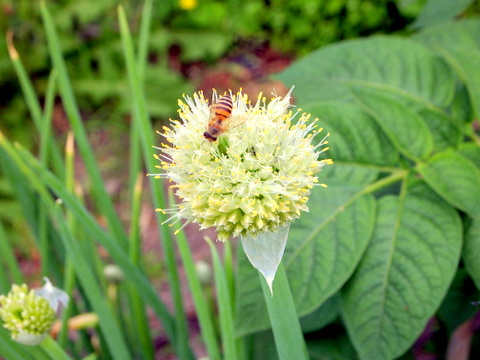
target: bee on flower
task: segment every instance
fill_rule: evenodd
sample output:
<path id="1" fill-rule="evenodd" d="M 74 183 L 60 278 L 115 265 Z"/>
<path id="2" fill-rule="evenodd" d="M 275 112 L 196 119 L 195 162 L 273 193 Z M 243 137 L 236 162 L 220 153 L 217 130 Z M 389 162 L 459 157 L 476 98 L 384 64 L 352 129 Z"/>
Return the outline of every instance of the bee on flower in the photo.
<path id="1" fill-rule="evenodd" d="M 157 149 L 162 152 L 156 156 L 160 163 L 160 173 L 154 175 L 175 182 L 176 195 L 181 199 L 181 203 L 170 208 L 158 210 L 171 215 L 168 221 L 185 219 L 187 223 L 196 222 L 202 229 L 216 227 L 219 240 L 224 241 L 233 236 L 255 236 L 267 232 L 274 232 L 297 219 L 302 211 L 308 211 L 307 201 L 313 186 L 325 186 L 318 183 L 317 175 L 323 166 L 333 162 L 329 159 L 319 160 L 319 155 L 326 150 L 326 136 L 320 140 L 318 136 L 322 129 L 317 128 L 317 119 L 313 120 L 309 114 L 291 111 L 291 89 L 285 97 L 274 96 L 269 102 L 261 94 L 253 104 L 241 90 L 235 94 L 231 91 L 219 97 L 215 91 L 211 103 L 204 96 L 202 92 L 196 93 L 191 97 L 185 96 L 185 101 L 179 101 L 180 120 L 172 120 L 170 127 L 165 126 L 162 135 L 166 141 Z"/>

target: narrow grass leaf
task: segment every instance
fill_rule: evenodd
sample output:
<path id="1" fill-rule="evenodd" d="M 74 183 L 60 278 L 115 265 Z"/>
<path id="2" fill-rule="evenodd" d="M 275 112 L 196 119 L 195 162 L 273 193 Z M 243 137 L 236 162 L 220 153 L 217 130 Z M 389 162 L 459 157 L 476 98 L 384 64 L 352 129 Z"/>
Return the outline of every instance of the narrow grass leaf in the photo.
<path id="1" fill-rule="evenodd" d="M 69 255 L 78 278 L 93 309 L 100 319 L 99 324 L 106 342 L 109 350 L 113 357 L 117 359 L 126 359 L 131 358 L 118 323 L 113 315 L 112 310 L 105 296 L 98 285 L 96 278 L 85 259 L 81 256 L 76 256 L 76 254 L 81 254 L 82 252 L 70 231 L 61 211 L 61 207 L 58 204 L 54 214 L 61 237 L 65 247 Z"/>
<path id="2" fill-rule="evenodd" d="M 226 274 L 216 248 L 210 239 L 206 238 L 206 240 L 210 248 L 213 262 L 217 299 L 219 321 L 220 323 L 220 332 L 222 340 L 222 347 L 224 356 L 223 360 L 234 360 L 238 359 L 236 351 L 236 346 L 234 332 L 233 310 L 232 305 L 229 286 Z"/>
<path id="3" fill-rule="evenodd" d="M 74 133 L 81 156 L 85 164 L 88 173 L 92 180 L 93 185 L 91 189 L 97 205 L 98 210 L 107 218 L 109 225 L 117 240 L 117 243 L 126 248 L 128 240 L 118 216 L 109 197 L 94 157 L 94 154 L 90 146 L 73 92 L 65 63 L 62 54 L 57 33 L 51 16 L 44 1 L 42 1 L 40 6 L 47 37 L 49 50 L 54 66 L 58 73 L 59 85 L 61 98 Z"/>
<path id="4" fill-rule="evenodd" d="M 2 222 L 0 222 L 0 254 L 2 254 L 2 270 L 5 272 L 9 272 L 10 277 L 7 278 L 7 274 L 5 274 L 5 281 L 10 280 L 7 282 L 2 282 L 2 287 L 0 290 L 3 292 L 8 292 L 10 288 L 12 282 L 16 284 L 20 284 L 24 282 L 23 275 L 20 268 L 19 264 L 16 258 L 4 227 Z"/>
<path id="5" fill-rule="evenodd" d="M 45 98 L 45 102 L 40 131 L 40 144 L 39 157 L 41 162 L 48 167 L 49 150 L 51 143 L 51 131 L 52 117 L 56 87 L 56 73 L 53 69 L 49 76 Z M 51 243 L 49 235 L 49 223 L 47 217 L 46 210 L 44 207 L 40 207 L 39 212 L 39 246 L 41 257 L 42 274 L 46 276 L 49 272 L 49 267 L 52 266 L 52 261 L 50 261 L 51 253 Z"/>
<path id="6" fill-rule="evenodd" d="M 176 342 L 173 320 L 166 306 L 158 297 L 155 290 L 146 277 L 140 270 L 131 263 L 123 249 L 119 248 L 117 243 L 111 236 L 102 229 L 95 219 L 85 208 L 73 194 L 66 189 L 64 184 L 54 175 L 47 169 L 42 166 L 30 153 L 21 148 L 15 149 L 9 141 L 0 134 L 0 145 L 21 170 L 23 174 L 38 193 L 42 199 L 45 206 L 49 207 L 49 211 L 54 211 L 54 200 L 51 195 L 50 190 L 59 198 L 61 198 L 63 202 L 75 216 L 79 224 L 83 224 L 83 228 L 87 234 L 93 238 L 108 251 L 110 255 L 118 265 L 122 268 L 127 279 L 135 284 L 142 298 L 147 304 L 151 306 L 155 313 L 161 321 L 166 334 L 176 346 Z"/>
<path id="7" fill-rule="evenodd" d="M 153 135 L 154 133 L 147 113 L 145 101 L 145 96 L 142 85 L 140 81 L 142 74 L 138 73 L 133 44 L 126 16 L 123 7 L 118 6 L 118 16 L 122 40 L 122 46 L 126 63 L 132 99 L 133 116 L 136 122 L 133 126 L 137 129 L 141 140 L 141 147 L 144 155 L 144 159 L 149 169 L 154 169 L 156 164 L 151 149 L 154 143 Z M 188 330 L 186 316 L 183 307 L 183 302 L 180 287 L 180 283 L 172 238 L 168 230 L 164 226 L 159 226 L 159 231 L 165 258 L 167 264 L 169 284 L 175 309 L 176 335 L 177 340 L 176 344 L 179 357 L 183 359 L 189 359 L 193 357 L 191 350 L 188 345 Z M 151 188 L 153 195 L 154 204 L 156 208 L 165 208 L 165 203 L 163 189 L 152 184 Z M 165 220 L 161 213 L 157 211 L 157 218 L 159 225 Z"/>
<path id="8" fill-rule="evenodd" d="M 31 115 L 37 130 L 42 134 L 42 129 L 45 128 L 43 123 L 44 119 L 39 101 L 27 72 L 13 44 L 13 33 L 9 32 L 7 35 L 7 41 L 8 49 L 12 64 L 19 81 L 28 109 Z M 63 172 L 62 161 L 60 150 L 55 142 L 49 142 L 44 145 L 48 145 L 50 149 L 49 151 L 52 156 L 53 167 L 58 175 L 62 176 Z M 54 91 L 51 82 L 55 79 L 52 73 L 47 86 L 47 94 Z"/>
<path id="9" fill-rule="evenodd" d="M 70 360 L 72 359 L 58 344 L 52 337 L 48 336 L 42 341 L 40 345 L 50 357 L 51 359 L 58 360 Z"/>
<path id="10" fill-rule="evenodd" d="M 184 232 L 182 230 L 176 234 L 178 247 L 187 278 L 188 285 L 191 292 L 200 325 L 202 337 L 207 350 L 208 356 L 214 359 L 221 359 L 213 318 L 211 311 L 208 305 L 206 297 L 202 289 L 202 286 L 196 272 L 194 261 Z"/>
<path id="11" fill-rule="evenodd" d="M 128 298 L 130 303 L 131 313 L 130 319 L 132 323 L 132 327 L 131 332 L 136 344 L 139 344 L 142 354 L 142 359 L 154 359 L 154 352 L 152 344 L 149 323 L 144 304 L 135 288 L 128 292 Z M 141 251 L 140 222 L 142 193 L 142 182 L 144 178 L 144 174 L 138 173 L 136 184 L 134 188 L 131 204 L 132 209 L 131 214 L 129 256 L 132 263 L 137 266 L 141 265 Z M 134 287 L 133 283 L 127 285 Z"/>

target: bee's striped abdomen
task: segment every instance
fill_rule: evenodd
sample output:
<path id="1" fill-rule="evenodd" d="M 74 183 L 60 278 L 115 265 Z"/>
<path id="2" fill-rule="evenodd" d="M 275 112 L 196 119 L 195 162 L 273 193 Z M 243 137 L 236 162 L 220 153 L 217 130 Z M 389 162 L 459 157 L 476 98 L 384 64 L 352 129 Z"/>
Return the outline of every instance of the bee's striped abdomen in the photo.
<path id="1" fill-rule="evenodd" d="M 209 122 L 207 127 L 207 131 L 203 134 L 206 139 L 212 142 L 217 140 L 218 138 L 226 129 L 227 120 L 230 118 L 232 111 L 233 106 L 233 102 L 231 96 L 226 94 L 219 98 L 218 102 L 212 106 L 212 116 Z"/>
<path id="2" fill-rule="evenodd" d="M 225 120 L 231 116 L 232 109 L 233 107 L 233 103 L 231 98 L 230 95 L 222 95 L 219 100 L 214 106 L 214 113 L 215 117 L 218 117 L 220 121 L 221 121 Z"/>

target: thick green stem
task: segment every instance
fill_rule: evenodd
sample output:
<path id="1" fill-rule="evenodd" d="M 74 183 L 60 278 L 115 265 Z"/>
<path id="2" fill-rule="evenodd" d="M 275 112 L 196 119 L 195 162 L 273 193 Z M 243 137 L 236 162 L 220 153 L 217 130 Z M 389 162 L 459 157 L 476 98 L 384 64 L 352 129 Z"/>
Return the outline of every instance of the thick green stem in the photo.
<path id="1" fill-rule="evenodd" d="M 49 355 L 52 359 L 59 360 L 69 360 L 73 359 L 58 345 L 58 343 L 49 336 L 48 336 L 42 341 L 41 346 Z"/>
<path id="2" fill-rule="evenodd" d="M 278 354 L 280 360 L 295 360 L 308 359 L 306 347 L 293 299 L 288 282 L 283 264 L 281 262 L 276 273 L 273 285 L 273 297 L 265 279 L 260 272 L 259 275 L 262 286 L 263 292 L 269 315 Z"/>

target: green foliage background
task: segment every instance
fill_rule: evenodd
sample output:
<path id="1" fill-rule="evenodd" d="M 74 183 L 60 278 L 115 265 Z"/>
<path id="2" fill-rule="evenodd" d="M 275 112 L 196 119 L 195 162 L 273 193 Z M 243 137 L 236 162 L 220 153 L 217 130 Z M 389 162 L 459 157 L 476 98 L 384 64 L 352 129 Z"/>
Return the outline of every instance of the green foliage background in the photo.
<path id="1" fill-rule="evenodd" d="M 181 48 L 180 58 L 183 63 L 202 62 L 212 64 L 237 46 L 244 44 L 248 47 L 265 41 L 278 50 L 300 56 L 321 46 L 338 40 L 367 35 L 378 32 L 385 33 L 402 29 L 420 8 L 421 2 L 357 0 L 299 1 L 276 0 L 272 1 L 254 0 L 243 2 L 236 0 L 224 1 L 206 0 L 198 2 L 196 7 L 191 10 L 183 10 L 179 1 L 167 0 L 154 2 L 152 9 L 152 26 L 149 44 L 150 61 L 147 65 L 145 83 L 148 107 L 152 116 L 166 118 L 175 114 L 176 100 L 184 93 L 191 93 L 194 86 L 182 75 L 168 67 L 169 49 L 174 45 Z M 72 78 L 72 84 L 80 106 L 89 116 L 103 121 L 120 117 L 128 110 L 128 85 L 125 80 L 125 71 L 121 60 L 122 52 L 118 34 L 116 8 L 119 3 L 123 4 L 129 13 L 133 31 L 137 32 L 142 5 L 140 1 L 96 0 L 58 0 L 49 2 L 54 22 L 59 32 L 61 46 Z M 5 34 L 9 28 L 14 34 L 14 40 L 19 52 L 29 56 L 24 56 L 25 67 L 31 76 L 40 95 L 44 94 L 50 64 L 37 2 L 1 0 L 0 5 L 5 16 L 0 17 L 0 33 Z M 18 138 L 31 139 L 30 135 L 21 129 L 25 126 L 26 110 L 17 94 L 18 86 L 7 55 L 5 39 L 0 36 L 0 90 L 2 94 L 2 127 Z"/>
<path id="2" fill-rule="evenodd" d="M 480 213 L 480 139 L 473 123 L 478 119 L 480 47 L 477 35 L 480 30 L 480 19 L 473 18 L 465 21 L 444 23 L 426 29 L 410 38 L 380 37 L 345 42 L 323 48 L 297 62 L 277 77 L 285 82 L 297 86 L 296 97 L 303 110 L 319 115 L 326 130 L 331 133 L 329 154 L 335 161 L 335 165 L 324 169 L 322 177 L 330 188 L 315 191 L 309 203 L 311 210 L 293 225 L 284 260 L 299 315 L 307 314 L 330 298 L 340 298 L 333 310 L 330 301 L 324 305 L 340 314 L 360 359 L 392 359 L 401 355 L 422 332 L 427 321 L 438 310 L 458 269 L 461 253 L 465 249 L 460 271 L 465 268 L 478 285 L 478 224 Z M 238 313 L 250 315 L 237 317 L 237 330 L 243 334 L 268 327 L 268 320 L 259 300 L 260 292 L 248 263 L 243 258 L 239 271 Z M 468 293 L 463 293 L 462 303 L 473 312 Z"/>

